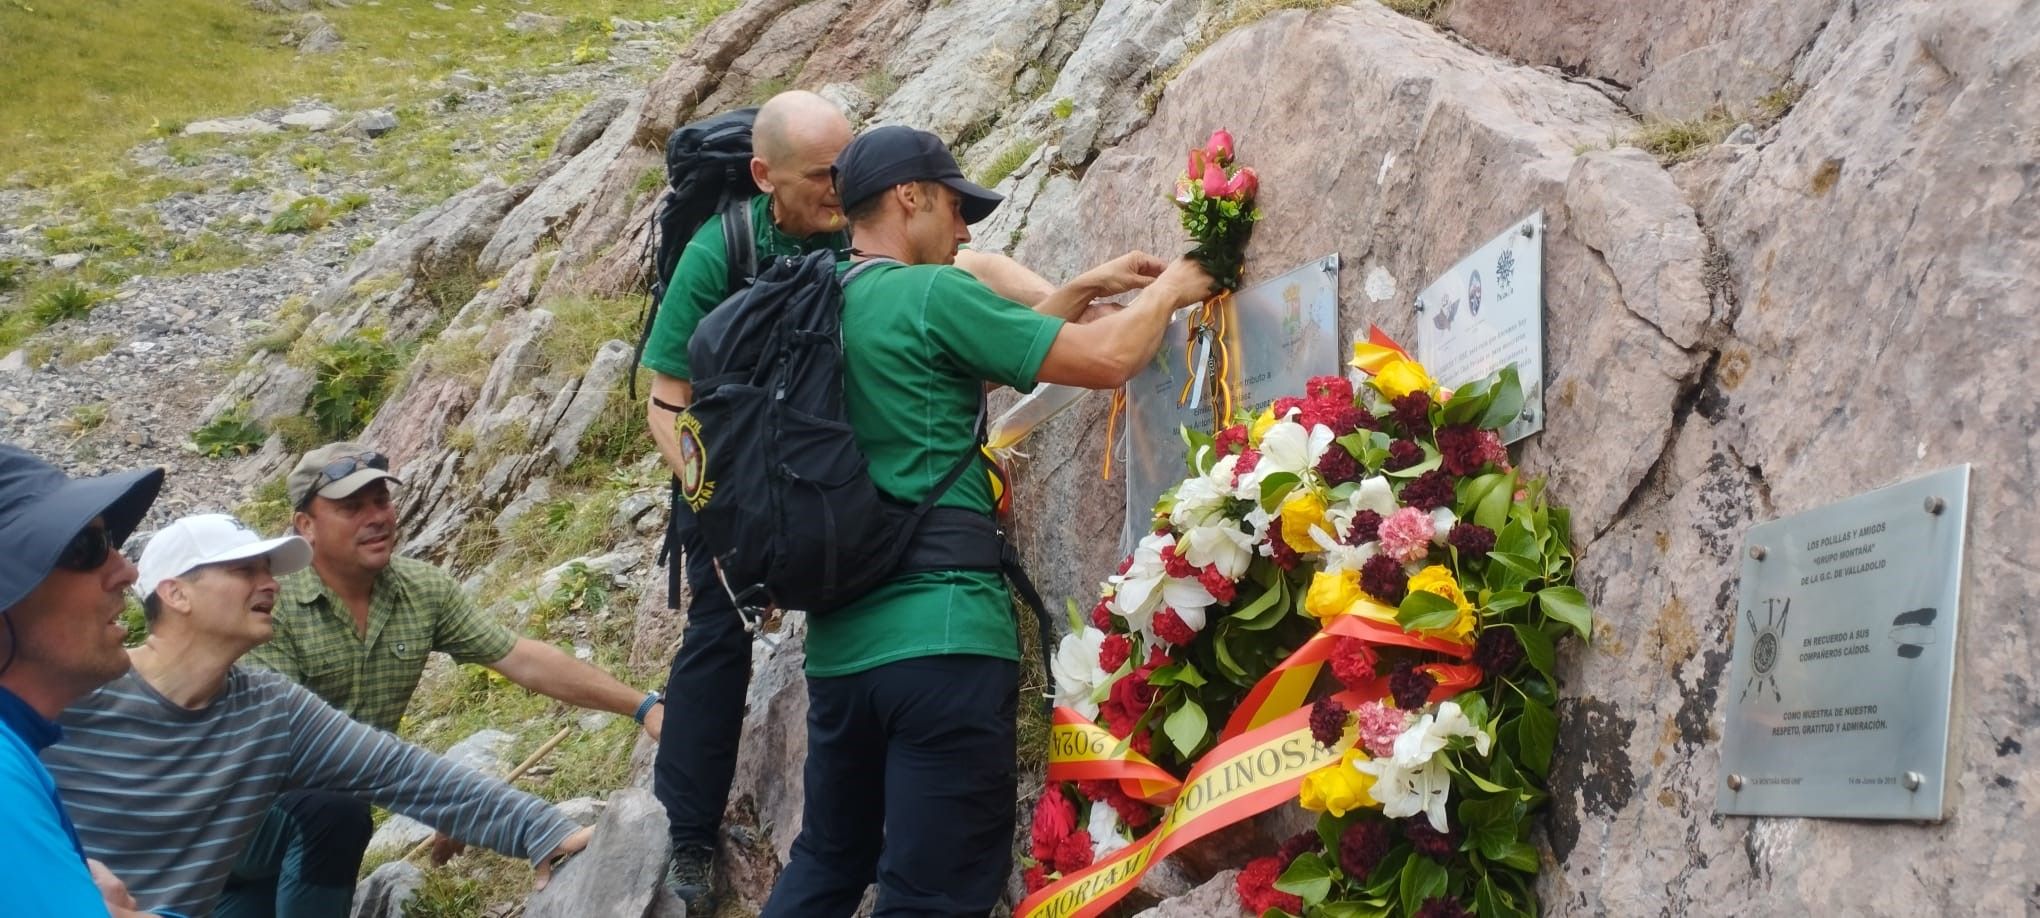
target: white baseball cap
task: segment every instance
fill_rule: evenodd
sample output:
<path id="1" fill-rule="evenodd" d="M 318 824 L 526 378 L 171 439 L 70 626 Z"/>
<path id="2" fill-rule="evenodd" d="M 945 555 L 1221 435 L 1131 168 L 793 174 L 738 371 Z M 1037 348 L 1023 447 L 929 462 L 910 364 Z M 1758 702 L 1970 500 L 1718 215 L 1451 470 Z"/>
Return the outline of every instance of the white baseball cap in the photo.
<path id="1" fill-rule="evenodd" d="M 265 555 L 269 556 L 272 575 L 279 576 L 304 569 L 311 563 L 312 551 L 306 540 L 294 535 L 266 540 L 237 518 L 224 514 L 200 514 L 181 518 L 160 530 L 146 543 L 137 564 L 140 575 L 133 588 L 145 601 L 163 581 L 184 575 L 199 567 Z"/>

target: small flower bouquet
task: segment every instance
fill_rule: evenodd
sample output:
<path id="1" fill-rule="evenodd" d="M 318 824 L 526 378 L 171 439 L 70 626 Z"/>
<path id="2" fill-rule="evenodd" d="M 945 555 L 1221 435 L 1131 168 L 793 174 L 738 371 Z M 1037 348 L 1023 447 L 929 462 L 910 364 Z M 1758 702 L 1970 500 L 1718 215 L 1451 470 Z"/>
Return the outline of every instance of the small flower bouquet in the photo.
<path id="1" fill-rule="evenodd" d="M 1204 148 L 1189 151 L 1187 169 L 1176 185 L 1175 200 L 1184 227 L 1195 244 L 1189 256 L 1201 264 L 1222 291 L 1238 290 L 1243 269 L 1244 251 L 1255 222 L 1262 216 L 1255 204 L 1259 181 L 1253 169 L 1235 164 L 1233 138 L 1226 130 L 1215 130 Z"/>
<path id="2" fill-rule="evenodd" d="M 1298 805 L 1319 814 L 1318 828 L 1243 866 L 1237 889 L 1249 912 L 1265 915 L 1424 916 L 1536 914 L 1537 851 L 1528 840 L 1531 813 L 1543 802 L 1556 733 L 1555 643 L 1591 631 L 1589 604 L 1573 585 L 1567 515 L 1512 466 L 1497 431 L 1520 409 L 1523 394 L 1513 368 L 1448 393 L 1419 364 L 1379 334 L 1354 349 L 1362 383 L 1326 376 L 1211 435 L 1185 429 L 1190 475 L 1158 500 L 1152 528 L 1102 587 L 1102 598 L 1062 641 L 1052 661 L 1058 721 L 1118 746 L 1093 755 L 1190 781 L 1240 744 L 1306 715 L 1318 763 L 1289 779 Z M 1147 844 L 1191 816 L 1180 801 L 1131 780 L 1056 780 L 1058 751 L 1051 751 L 1051 782 L 1037 807 L 1025 876 L 1030 893 L 1081 873 L 1130 844 Z M 1188 196 L 1216 214 L 1227 200 L 1198 187 Z"/>

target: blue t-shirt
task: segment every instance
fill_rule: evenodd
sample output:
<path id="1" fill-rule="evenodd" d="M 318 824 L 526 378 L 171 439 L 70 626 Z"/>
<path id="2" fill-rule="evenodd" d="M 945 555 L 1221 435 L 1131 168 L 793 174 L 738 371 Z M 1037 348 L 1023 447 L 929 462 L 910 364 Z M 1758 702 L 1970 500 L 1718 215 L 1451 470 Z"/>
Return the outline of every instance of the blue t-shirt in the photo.
<path id="1" fill-rule="evenodd" d="M 19 882 L 0 883 L 0 916 L 99 916 L 107 914 L 105 903 L 87 868 L 75 828 L 60 804 L 54 781 L 37 757 L 39 752 L 62 738 L 61 730 L 9 691 L 0 687 L 0 813 L 6 813 L 6 829 L 0 832 L 0 861 Z"/>

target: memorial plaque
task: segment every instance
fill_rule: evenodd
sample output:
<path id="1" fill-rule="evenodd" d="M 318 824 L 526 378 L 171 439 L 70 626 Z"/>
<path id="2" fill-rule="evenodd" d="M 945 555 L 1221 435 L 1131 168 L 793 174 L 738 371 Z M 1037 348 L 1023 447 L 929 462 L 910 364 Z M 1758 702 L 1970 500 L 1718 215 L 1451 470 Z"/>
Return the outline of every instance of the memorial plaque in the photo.
<path id="1" fill-rule="evenodd" d="M 1943 819 L 1969 468 L 1963 465 L 1751 528 L 1743 551 L 1732 657 L 1720 694 L 1727 702 L 1716 810 L 1726 814 L 1929 820 Z"/>
<path id="2" fill-rule="evenodd" d="M 1513 363 L 1516 367 L 1526 396 L 1521 415 L 1502 429 L 1504 443 L 1512 443 L 1542 430 L 1543 305 L 1541 288 L 1544 220 L 1541 209 L 1515 224 L 1452 267 L 1417 295 L 1417 357 L 1440 383 L 1449 388 L 1482 379 Z"/>
<path id="3" fill-rule="evenodd" d="M 1193 334 L 1199 311 L 1194 307 L 1178 317 L 1164 334 L 1164 344 L 1155 362 L 1127 385 L 1125 466 L 1127 499 L 1123 536 L 1126 547 L 1148 532 L 1154 501 L 1188 474 L 1180 428 L 1186 425 L 1209 432 L 1213 430 L 1215 401 L 1208 374 L 1196 373 L 1197 368 L 1224 367 L 1236 410 L 1250 413 L 1285 395 L 1302 395 L 1309 377 L 1342 373 L 1337 324 L 1338 254 L 1321 257 L 1238 291 L 1224 319 L 1229 330 L 1223 355 L 1214 355 L 1218 340 Z"/>

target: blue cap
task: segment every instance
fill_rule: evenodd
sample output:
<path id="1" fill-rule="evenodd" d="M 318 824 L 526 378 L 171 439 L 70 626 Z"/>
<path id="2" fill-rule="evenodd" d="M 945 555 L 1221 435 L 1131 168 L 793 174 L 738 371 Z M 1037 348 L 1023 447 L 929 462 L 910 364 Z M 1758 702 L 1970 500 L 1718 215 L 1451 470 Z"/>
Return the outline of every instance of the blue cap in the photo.
<path id="1" fill-rule="evenodd" d="M 161 487 L 165 472 L 156 468 L 75 479 L 16 445 L 0 443 L 0 612 L 15 606 L 47 578 L 67 543 L 96 518 L 103 518 L 112 545 L 120 546 L 140 524 Z"/>

